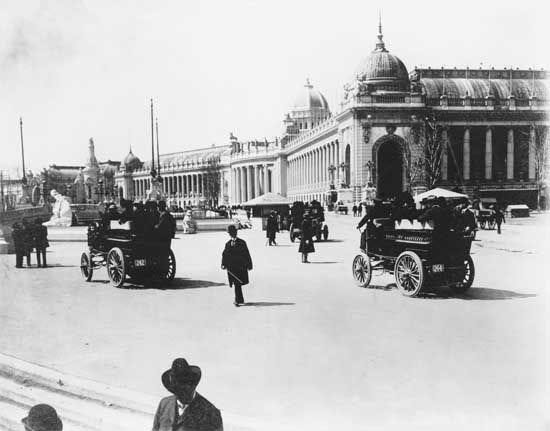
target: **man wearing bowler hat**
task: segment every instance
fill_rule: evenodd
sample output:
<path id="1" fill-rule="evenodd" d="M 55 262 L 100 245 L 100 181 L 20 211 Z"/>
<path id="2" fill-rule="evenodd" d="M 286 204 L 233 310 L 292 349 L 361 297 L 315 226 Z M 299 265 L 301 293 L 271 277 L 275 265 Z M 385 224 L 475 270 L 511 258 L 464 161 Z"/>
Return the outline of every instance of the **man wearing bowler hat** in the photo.
<path id="1" fill-rule="evenodd" d="M 229 286 L 234 288 L 235 294 L 234 305 L 238 307 L 244 304 L 244 300 L 242 290 L 242 286 L 249 283 L 248 271 L 252 270 L 252 260 L 247 245 L 245 241 L 237 237 L 237 229 L 235 225 L 230 225 L 226 228 L 230 238 L 225 245 L 224 251 L 222 253 L 222 261 L 221 266 L 222 270 L 227 270 Z"/>
<path id="2" fill-rule="evenodd" d="M 223 431 L 223 425 L 220 411 L 206 399 L 196 392 L 196 388 L 201 378 L 201 369 L 197 366 L 188 364 L 184 358 L 178 358 L 173 361 L 171 368 L 162 374 L 162 384 L 174 395 L 161 399 L 155 415 L 152 431 Z"/>

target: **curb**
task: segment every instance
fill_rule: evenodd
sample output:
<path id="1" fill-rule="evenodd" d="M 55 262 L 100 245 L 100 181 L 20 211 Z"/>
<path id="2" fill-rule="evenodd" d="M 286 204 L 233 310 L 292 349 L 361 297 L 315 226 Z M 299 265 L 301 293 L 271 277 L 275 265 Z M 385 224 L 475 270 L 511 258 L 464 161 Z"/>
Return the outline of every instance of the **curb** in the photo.
<path id="1" fill-rule="evenodd" d="M 66 374 L 56 370 L 21 360 L 12 356 L 0 353 L 0 430 L 21 430 L 20 420 L 33 404 L 49 403 L 57 409 L 64 422 L 73 430 L 122 430 L 149 429 L 153 421 L 154 413 L 160 399 L 140 392 L 129 390 Z M 265 430 L 290 431 L 290 429 L 282 426 L 222 411 L 225 431 L 242 431 Z"/>

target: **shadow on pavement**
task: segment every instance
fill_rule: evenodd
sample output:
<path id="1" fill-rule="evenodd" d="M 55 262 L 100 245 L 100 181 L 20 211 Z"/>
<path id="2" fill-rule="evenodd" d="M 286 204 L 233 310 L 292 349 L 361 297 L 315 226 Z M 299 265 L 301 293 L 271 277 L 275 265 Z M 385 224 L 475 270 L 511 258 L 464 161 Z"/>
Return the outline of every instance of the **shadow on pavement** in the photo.
<path id="1" fill-rule="evenodd" d="M 315 242 L 318 243 L 324 243 L 322 242 L 331 243 L 340 243 L 344 242 L 343 240 L 335 239 L 326 239 L 328 240 L 319 241 L 321 242 L 317 241 Z"/>
<path id="2" fill-rule="evenodd" d="M 342 262 L 334 261 L 311 261 L 307 263 L 314 264 L 331 264 L 340 263 Z"/>
<path id="3" fill-rule="evenodd" d="M 158 280 L 152 280 L 140 282 L 131 280 L 125 283 L 123 288 L 130 289 L 145 289 L 168 290 L 181 290 L 225 286 L 227 285 L 224 283 L 214 282 L 206 280 L 198 280 L 183 278 L 176 278 L 170 283 L 165 282 Z"/>
<path id="4" fill-rule="evenodd" d="M 527 298 L 538 296 L 535 294 L 530 294 L 520 293 L 508 290 L 495 289 L 479 287 L 473 287 L 464 294 L 454 293 L 451 289 L 443 288 L 427 292 L 419 297 L 430 299 L 449 299 L 472 300 L 505 300 Z"/>
<path id="5" fill-rule="evenodd" d="M 368 285 L 365 289 L 381 290 L 388 291 L 392 290 L 397 289 L 397 287 L 394 282 L 389 284 L 385 285 Z"/>
<path id="6" fill-rule="evenodd" d="M 263 307 L 277 306 L 294 305 L 295 305 L 295 303 L 289 302 L 247 302 L 241 305 L 242 306 Z"/>

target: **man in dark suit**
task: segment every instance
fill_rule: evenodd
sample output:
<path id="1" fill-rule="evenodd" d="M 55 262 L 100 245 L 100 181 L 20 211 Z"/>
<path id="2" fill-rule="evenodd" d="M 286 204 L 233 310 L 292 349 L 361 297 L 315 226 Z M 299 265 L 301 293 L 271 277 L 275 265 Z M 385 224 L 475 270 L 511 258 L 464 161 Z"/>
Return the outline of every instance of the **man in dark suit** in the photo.
<path id="1" fill-rule="evenodd" d="M 173 394 L 161 400 L 157 409 L 154 420 L 152 431 L 223 431 L 223 424 L 220 411 L 212 404 L 202 396 L 196 392 L 196 388 L 201 378 L 201 369 L 197 366 L 188 364 L 184 358 L 178 358 L 173 361 L 171 368 L 163 373 L 161 380 L 166 389 Z"/>
<path id="2" fill-rule="evenodd" d="M 165 200 L 158 203 L 159 215 L 159 220 L 155 227 L 155 232 L 158 239 L 164 242 L 170 243 L 172 238 L 174 238 L 176 230 L 176 223 L 174 217 L 170 213 L 167 208 Z"/>
<path id="3" fill-rule="evenodd" d="M 33 233 L 34 246 L 36 250 L 37 262 L 37 266 L 47 268 L 46 255 L 46 248 L 49 247 L 47 227 L 42 225 L 42 221 L 40 218 L 36 218 Z"/>
<path id="4" fill-rule="evenodd" d="M 231 238 L 226 244 L 222 256 L 222 261 L 221 266 L 222 270 L 227 270 L 229 285 L 235 289 L 235 296 L 234 305 L 237 307 L 245 303 L 242 292 L 242 286 L 249 283 L 248 271 L 252 269 L 252 262 L 250 254 L 245 241 L 237 237 L 237 229 L 235 225 L 229 225 L 227 231 Z"/>

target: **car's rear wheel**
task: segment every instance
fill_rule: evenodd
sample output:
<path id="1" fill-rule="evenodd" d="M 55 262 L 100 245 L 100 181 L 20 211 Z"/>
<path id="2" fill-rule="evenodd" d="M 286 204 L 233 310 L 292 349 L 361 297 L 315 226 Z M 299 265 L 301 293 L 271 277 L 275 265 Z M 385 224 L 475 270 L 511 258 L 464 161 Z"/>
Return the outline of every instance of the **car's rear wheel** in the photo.
<path id="1" fill-rule="evenodd" d="M 358 254 L 354 258 L 352 266 L 352 274 L 356 283 L 360 287 L 366 287 L 369 285 L 372 275 L 372 270 L 369 257 L 364 254 Z"/>
<path id="2" fill-rule="evenodd" d="M 422 290 L 424 279 L 424 268 L 421 259 L 416 253 L 409 251 L 405 251 L 398 256 L 395 264 L 394 271 L 397 286 L 404 296 L 416 297 Z"/>
<path id="3" fill-rule="evenodd" d="M 475 276 L 475 267 L 471 256 L 469 256 L 465 259 L 464 263 L 462 275 L 462 281 L 451 286 L 452 290 L 457 293 L 464 293 L 469 290 L 473 283 Z"/>
<path id="4" fill-rule="evenodd" d="M 122 286 L 125 280 L 126 276 L 126 266 L 123 253 L 121 249 L 117 247 L 113 247 L 109 252 L 107 256 L 107 270 L 109 278 L 113 286 L 118 287 Z"/>

